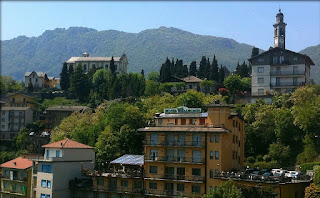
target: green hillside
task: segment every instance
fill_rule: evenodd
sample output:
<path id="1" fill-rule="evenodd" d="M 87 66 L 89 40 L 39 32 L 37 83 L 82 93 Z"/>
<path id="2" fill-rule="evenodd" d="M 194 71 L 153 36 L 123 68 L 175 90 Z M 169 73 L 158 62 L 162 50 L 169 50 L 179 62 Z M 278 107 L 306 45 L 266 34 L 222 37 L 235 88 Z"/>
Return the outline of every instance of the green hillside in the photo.
<path id="1" fill-rule="evenodd" d="M 189 65 L 192 60 L 196 60 L 198 65 L 202 55 L 210 57 L 211 61 L 215 53 L 218 63 L 228 67 L 230 71 L 234 70 L 238 61 L 242 62 L 250 57 L 253 46 L 245 44 L 239 43 L 232 39 L 210 36 L 197 35 L 192 33 L 175 28 L 161 27 L 157 29 L 151 29 L 145 30 L 139 33 L 128 33 L 114 30 L 98 31 L 90 28 L 78 27 L 72 27 L 67 29 L 58 28 L 54 30 L 47 30 L 41 36 L 33 37 L 20 36 L 11 40 L 1 41 L 1 55 L 2 75 L 9 75 L 18 80 L 22 80 L 25 72 L 34 70 L 47 72 L 51 76 L 59 77 L 63 62 L 74 56 L 81 56 L 82 52 L 87 52 L 92 56 L 121 56 L 122 53 L 126 53 L 129 60 L 128 71 L 139 72 L 144 69 L 146 73 L 154 70 L 158 70 L 166 57 L 183 59 L 185 64 Z M 303 52 L 311 56 L 314 61 L 319 63 L 319 44 L 318 46 L 307 48 Z"/>
<path id="2" fill-rule="evenodd" d="M 137 33 L 129 33 L 113 30 L 101 31 L 97 31 L 93 29 L 78 27 L 72 27 L 68 29 L 59 29 L 45 31 L 41 36 L 28 38 L 29 37 L 21 36 L 14 39 L 1 42 L 2 48 L 2 75 L 10 75 L 17 79 L 22 79 L 25 72 L 34 70 L 47 72 L 50 75 L 58 77 L 62 67 L 61 63 L 73 56 L 79 56 L 86 51 L 92 56 L 119 56 L 123 53 L 127 54 L 129 61 L 128 70 L 138 72 L 144 69 L 146 73 L 154 70 L 158 70 L 166 57 L 183 59 L 188 66 L 192 60 L 200 61 L 202 55 L 209 56 L 211 60 L 215 54 L 219 62 L 233 70 L 238 61 L 243 61 L 250 57 L 252 46 L 239 43 L 231 39 L 209 36 L 198 35 L 175 28 L 171 28 L 161 27 L 157 29 L 150 29 Z"/>
<path id="3" fill-rule="evenodd" d="M 320 44 L 316 46 L 311 46 L 299 52 L 299 53 L 308 55 L 311 58 L 315 64 L 315 66 L 312 66 L 311 73 L 311 78 L 318 84 L 320 84 Z"/>

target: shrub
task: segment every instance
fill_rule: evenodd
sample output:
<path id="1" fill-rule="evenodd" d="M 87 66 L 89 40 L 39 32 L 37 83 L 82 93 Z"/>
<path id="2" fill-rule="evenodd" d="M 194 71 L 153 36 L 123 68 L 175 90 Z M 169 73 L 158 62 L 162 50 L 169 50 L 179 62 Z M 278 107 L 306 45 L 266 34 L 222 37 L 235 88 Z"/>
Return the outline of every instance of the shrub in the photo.
<path id="1" fill-rule="evenodd" d="M 319 165 L 315 165 L 317 166 L 314 166 L 313 171 L 314 169 L 313 180 L 315 185 L 320 186 L 320 166 Z"/>
<path id="2" fill-rule="evenodd" d="M 248 163 L 255 163 L 256 161 L 254 157 L 252 156 L 248 156 L 250 157 L 246 157 L 248 158 L 246 159 Z"/>
<path id="3" fill-rule="evenodd" d="M 304 163 L 300 165 L 300 170 L 304 171 L 309 170 L 313 170 L 314 166 L 319 165 L 320 165 L 320 162 L 311 162 L 309 163 Z"/>

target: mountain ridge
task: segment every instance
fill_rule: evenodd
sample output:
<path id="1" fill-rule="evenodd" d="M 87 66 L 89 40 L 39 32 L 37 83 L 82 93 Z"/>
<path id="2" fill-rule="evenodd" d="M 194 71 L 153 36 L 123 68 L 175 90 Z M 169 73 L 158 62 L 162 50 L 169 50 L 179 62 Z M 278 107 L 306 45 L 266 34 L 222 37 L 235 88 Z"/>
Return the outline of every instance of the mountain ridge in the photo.
<path id="1" fill-rule="evenodd" d="M 63 62 L 74 56 L 79 56 L 86 51 L 92 56 L 120 56 L 126 52 L 129 62 L 128 68 L 129 72 L 140 72 L 143 68 L 146 74 L 154 70 L 159 71 L 160 68 L 166 57 L 178 59 L 183 59 L 185 64 L 189 65 L 192 60 L 196 60 L 198 66 L 202 55 L 209 57 L 211 61 L 214 55 L 216 55 L 219 65 L 227 66 L 231 72 L 234 70 L 238 62 L 246 61 L 250 57 L 253 46 L 244 43 L 240 43 L 233 39 L 206 35 L 200 35 L 173 27 L 168 27 L 163 26 L 156 28 L 143 30 L 138 33 L 131 33 L 115 30 L 105 30 L 99 31 L 92 28 L 81 27 L 59 28 L 52 30 L 47 30 L 37 37 L 33 37 L 19 36 L 10 40 L 1 41 L 2 51 L 1 55 L 2 65 L 2 75 L 8 75 L 12 76 L 16 79 L 22 80 L 25 72 L 34 70 L 47 72 L 51 76 L 59 77 Z M 320 45 L 315 46 L 311 46 L 303 50 L 307 55 L 311 54 L 318 59 L 317 54 L 312 52 L 318 49 Z M 314 61 L 320 64 L 320 61 Z"/>

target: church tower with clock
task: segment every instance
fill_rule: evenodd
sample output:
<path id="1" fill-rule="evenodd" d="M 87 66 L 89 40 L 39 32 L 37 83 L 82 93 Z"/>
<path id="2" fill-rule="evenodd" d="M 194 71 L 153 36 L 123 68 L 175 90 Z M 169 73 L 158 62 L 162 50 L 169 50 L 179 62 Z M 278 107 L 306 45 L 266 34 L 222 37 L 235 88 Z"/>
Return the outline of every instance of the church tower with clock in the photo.
<path id="1" fill-rule="evenodd" d="M 274 26 L 274 47 L 278 47 L 284 49 L 285 49 L 285 28 L 287 24 L 285 23 L 284 22 L 284 16 L 280 9 L 279 8 L 279 13 L 277 13 L 276 18 L 276 23 L 272 26 Z"/>

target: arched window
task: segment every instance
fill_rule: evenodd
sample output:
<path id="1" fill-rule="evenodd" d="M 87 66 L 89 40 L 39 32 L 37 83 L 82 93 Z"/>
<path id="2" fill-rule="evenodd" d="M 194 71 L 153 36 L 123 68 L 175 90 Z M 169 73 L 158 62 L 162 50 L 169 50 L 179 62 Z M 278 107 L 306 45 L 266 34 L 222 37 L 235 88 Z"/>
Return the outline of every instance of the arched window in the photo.
<path id="1" fill-rule="evenodd" d="M 84 70 L 86 71 L 87 70 L 87 66 L 88 65 L 84 64 L 83 69 Z"/>

